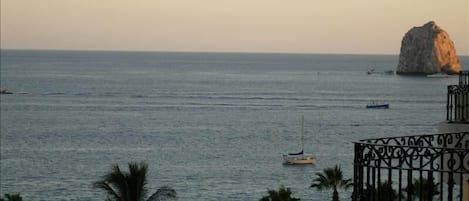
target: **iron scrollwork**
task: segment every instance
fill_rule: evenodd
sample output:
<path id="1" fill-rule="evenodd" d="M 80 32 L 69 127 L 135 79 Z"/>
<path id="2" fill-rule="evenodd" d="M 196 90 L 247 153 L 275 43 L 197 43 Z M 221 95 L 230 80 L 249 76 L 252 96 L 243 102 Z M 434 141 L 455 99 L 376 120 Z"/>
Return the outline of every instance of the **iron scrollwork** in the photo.
<path id="1" fill-rule="evenodd" d="M 455 181 L 456 183 L 464 178 L 469 179 L 469 132 L 463 132 L 461 133 L 452 133 L 428 135 L 367 139 L 355 143 L 355 158 L 354 165 L 355 169 L 354 178 L 355 182 L 353 200 L 358 201 L 367 196 L 359 192 L 367 192 L 367 182 L 385 181 L 390 178 L 392 179 L 391 183 L 395 185 L 406 186 L 414 179 L 426 179 L 423 177 L 441 178 L 441 182 Z M 449 189 L 445 189 L 445 193 L 456 189 L 451 185 L 447 185 Z M 401 179 L 406 177 L 411 179 Z M 378 176 L 383 178 L 377 178 Z"/>

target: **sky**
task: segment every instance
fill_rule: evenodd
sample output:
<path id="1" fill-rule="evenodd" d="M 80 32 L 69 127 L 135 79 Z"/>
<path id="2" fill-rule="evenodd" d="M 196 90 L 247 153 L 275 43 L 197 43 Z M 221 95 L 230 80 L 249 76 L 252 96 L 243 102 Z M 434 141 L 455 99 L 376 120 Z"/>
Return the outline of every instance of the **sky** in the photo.
<path id="1" fill-rule="evenodd" d="M 443 29 L 447 31 L 455 44 L 458 55 L 469 55 L 469 0 L 0 0 L 1 9 L 0 28 L 0 48 L 5 49 L 113 50 L 146 51 L 226 52 L 255 52 L 365 54 L 399 54 L 402 37 L 412 27 L 422 25 L 432 20 Z"/>

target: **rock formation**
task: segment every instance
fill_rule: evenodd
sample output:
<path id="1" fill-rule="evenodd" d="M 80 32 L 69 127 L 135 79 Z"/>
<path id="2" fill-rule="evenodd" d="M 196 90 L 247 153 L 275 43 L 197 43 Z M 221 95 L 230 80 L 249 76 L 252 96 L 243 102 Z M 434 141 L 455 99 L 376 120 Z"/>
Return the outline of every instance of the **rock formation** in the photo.
<path id="1" fill-rule="evenodd" d="M 461 69 L 460 62 L 456 54 L 456 51 L 453 43 L 446 31 L 443 30 L 432 21 L 431 21 L 420 27 L 414 27 L 406 33 L 402 40 L 399 58 L 399 63 L 397 69 L 397 74 L 406 74 L 425 75 L 437 73 L 454 74 L 458 73 Z"/>

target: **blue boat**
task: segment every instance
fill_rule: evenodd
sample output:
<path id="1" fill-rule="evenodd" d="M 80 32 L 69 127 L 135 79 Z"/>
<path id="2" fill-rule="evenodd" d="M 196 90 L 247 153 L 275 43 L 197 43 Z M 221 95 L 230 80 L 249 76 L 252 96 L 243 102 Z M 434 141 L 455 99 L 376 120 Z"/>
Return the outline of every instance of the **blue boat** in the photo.
<path id="1" fill-rule="evenodd" d="M 385 104 L 371 103 L 372 104 L 368 104 L 367 103 L 366 108 L 371 109 L 389 109 L 389 104 Z"/>

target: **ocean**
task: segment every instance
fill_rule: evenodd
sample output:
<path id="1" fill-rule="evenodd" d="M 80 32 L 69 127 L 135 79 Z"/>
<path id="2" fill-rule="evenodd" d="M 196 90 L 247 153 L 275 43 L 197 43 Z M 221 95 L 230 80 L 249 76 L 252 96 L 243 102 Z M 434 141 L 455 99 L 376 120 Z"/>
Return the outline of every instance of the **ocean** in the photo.
<path id="1" fill-rule="evenodd" d="M 446 120 L 446 85 L 457 84 L 459 77 L 440 78 L 388 75 L 384 71 L 397 69 L 398 55 L 287 54 L 138 52 L 1 50 L 0 86 L 16 93 L 0 96 L 0 194 L 19 192 L 25 200 L 45 200 L 49 201 L 70 200 L 103 200 L 106 196 L 102 191 L 92 188 L 92 184 L 108 171 L 114 163 L 125 169 L 128 162 L 145 161 L 149 164 L 148 185 L 150 195 L 163 185 L 176 189 L 178 200 L 203 200 L 207 201 L 230 200 L 238 201 L 257 200 L 266 195 L 268 189 L 278 189 L 281 185 L 291 188 L 294 197 L 314 201 L 331 200 L 331 191 L 318 191 L 309 187 L 316 174 L 326 168 L 340 165 L 346 178 L 353 178 L 353 142 L 367 138 L 437 133 L 438 124 Z M 312 166 L 282 166 L 282 154 L 300 151 L 301 115 L 305 120 L 305 152 L 315 154 L 318 162 Z M 390 109 L 381 110 L 365 109 L 365 105 L 372 101 L 390 103 Z M 350 200 L 351 190 L 339 191 L 341 200 Z M 463 67 L 469 67 L 469 57 L 460 57 Z M 377 72 L 369 75 L 365 72 L 372 68 Z"/>

